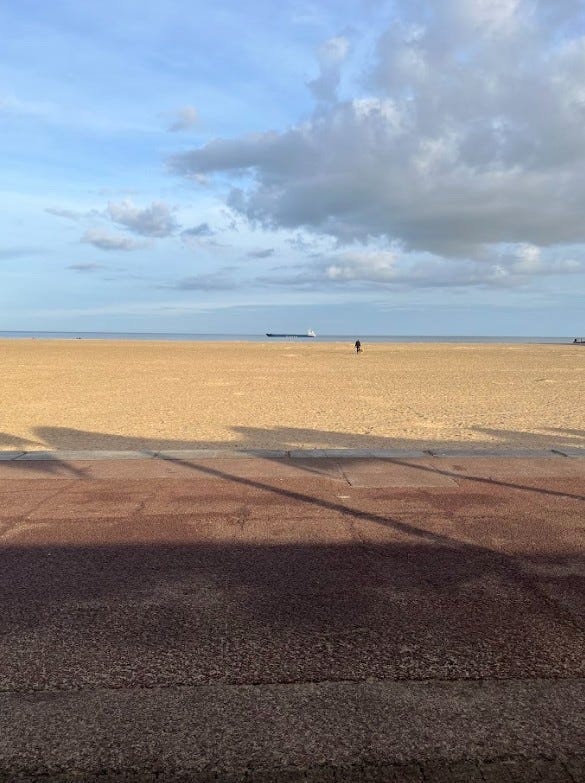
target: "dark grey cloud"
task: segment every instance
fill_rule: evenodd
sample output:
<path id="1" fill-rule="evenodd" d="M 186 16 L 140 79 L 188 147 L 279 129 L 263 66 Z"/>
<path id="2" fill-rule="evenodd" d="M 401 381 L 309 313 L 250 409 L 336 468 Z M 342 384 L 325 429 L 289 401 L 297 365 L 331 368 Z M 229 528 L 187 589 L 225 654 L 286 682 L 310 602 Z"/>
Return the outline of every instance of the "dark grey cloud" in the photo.
<path id="1" fill-rule="evenodd" d="M 81 238 L 81 242 L 86 243 L 105 251 L 130 251 L 145 247 L 145 242 L 136 241 L 124 235 L 115 235 L 99 229 L 88 229 Z"/>
<path id="2" fill-rule="evenodd" d="M 543 248 L 585 242 L 582 206 L 585 201 L 585 97 L 585 43 L 576 3 L 522 0 L 444 0 L 439 8 L 432 2 L 400 0 L 392 26 L 379 38 L 362 95 L 353 100 L 324 103 L 305 122 L 282 132 L 267 131 L 230 139 L 217 139 L 201 147 L 174 156 L 168 164 L 175 173 L 185 176 L 246 172 L 250 183 L 232 190 L 227 204 L 251 222 L 270 228 L 298 229 L 332 237 L 342 245 L 377 240 L 400 245 L 404 250 L 488 262 L 501 245 L 527 243 Z"/>
<path id="3" fill-rule="evenodd" d="M 159 238 L 170 236 L 180 229 L 168 205 L 161 201 L 154 202 L 148 207 L 142 209 L 136 206 L 128 199 L 119 203 L 109 202 L 106 211 L 108 216 L 114 223 L 142 236 Z"/>
<path id="4" fill-rule="evenodd" d="M 275 248 L 267 248 L 263 249 L 259 249 L 250 251 L 246 255 L 251 258 L 262 259 L 267 258 L 273 256 L 275 252 Z"/>
<path id="5" fill-rule="evenodd" d="M 226 225 L 224 227 L 225 230 L 233 231 L 237 233 L 240 228 L 239 223 L 241 223 L 241 216 L 235 213 L 229 209 L 224 208 L 220 211 L 222 215 L 226 221 Z"/>
<path id="6" fill-rule="evenodd" d="M 311 255 L 318 254 L 322 251 L 321 244 L 322 244 L 321 240 L 313 237 L 302 236 L 299 232 L 296 235 L 286 241 L 292 249 L 302 253 L 307 256 Z"/>

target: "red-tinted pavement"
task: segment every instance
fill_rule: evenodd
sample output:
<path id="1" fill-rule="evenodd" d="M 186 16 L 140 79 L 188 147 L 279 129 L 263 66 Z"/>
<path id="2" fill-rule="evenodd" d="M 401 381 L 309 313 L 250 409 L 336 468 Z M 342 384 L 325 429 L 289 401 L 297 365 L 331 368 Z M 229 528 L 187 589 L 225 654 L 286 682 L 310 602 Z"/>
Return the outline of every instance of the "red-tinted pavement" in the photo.
<path id="1" fill-rule="evenodd" d="M 0 462 L 0 779 L 103 780 L 250 780 L 585 780 L 585 458 L 428 457 L 385 460 L 301 459 L 180 459 Z"/>

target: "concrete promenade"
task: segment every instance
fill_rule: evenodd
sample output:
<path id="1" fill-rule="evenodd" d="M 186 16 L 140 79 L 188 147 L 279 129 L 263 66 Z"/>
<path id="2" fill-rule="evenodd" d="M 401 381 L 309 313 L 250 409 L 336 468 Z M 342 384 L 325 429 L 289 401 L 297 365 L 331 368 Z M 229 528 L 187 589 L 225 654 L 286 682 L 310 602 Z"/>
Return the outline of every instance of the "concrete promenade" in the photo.
<path id="1" fill-rule="evenodd" d="M 225 781 L 339 781 L 414 781 L 418 783 L 472 781 L 585 781 L 585 453 L 575 450 L 496 454 L 328 451 L 312 452 L 0 453 L 0 781 Z"/>

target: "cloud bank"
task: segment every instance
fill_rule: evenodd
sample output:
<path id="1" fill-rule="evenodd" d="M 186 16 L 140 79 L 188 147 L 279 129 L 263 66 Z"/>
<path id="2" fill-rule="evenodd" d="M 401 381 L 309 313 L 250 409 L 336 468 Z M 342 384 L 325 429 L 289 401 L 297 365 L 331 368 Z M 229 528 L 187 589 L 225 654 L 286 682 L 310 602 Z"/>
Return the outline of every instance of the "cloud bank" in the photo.
<path id="1" fill-rule="evenodd" d="M 517 279 L 533 274 L 576 272 L 578 261 L 517 259 L 521 247 L 545 248 L 585 243 L 582 207 L 585 197 L 585 38 L 580 20 L 581 4 L 575 1 L 489 0 L 410 0 L 397 3 L 396 16 L 378 39 L 357 95 L 351 100 L 335 99 L 340 70 L 347 61 L 347 46 L 337 38 L 326 42 L 320 56 L 321 76 L 309 86 L 320 101 L 311 117 L 284 131 L 263 131 L 230 139 L 221 138 L 170 158 L 170 170 L 184 177 L 219 174 L 246 175 L 245 184 L 230 190 L 229 206 L 253 223 L 272 229 L 286 228 L 331 237 L 341 245 L 378 241 L 411 253 L 488 265 L 478 277 L 494 281 L 500 269 Z M 341 278 L 351 276 L 348 265 L 340 267 Z M 467 279 L 477 279 L 468 267 Z"/>
<path id="2" fill-rule="evenodd" d="M 317 285 L 333 285 L 356 288 L 370 287 L 402 289 L 441 288 L 457 289 L 462 288 L 507 289 L 521 286 L 536 275 L 554 275 L 579 274 L 585 272 L 585 263 L 574 259 L 544 259 L 538 247 L 530 245 L 522 245 L 490 262 L 467 259 L 454 259 L 447 263 L 442 259 L 429 254 L 405 255 L 391 251 L 347 251 L 328 256 L 318 256 L 293 271 L 279 271 L 261 278 L 262 284 L 311 288 Z"/>

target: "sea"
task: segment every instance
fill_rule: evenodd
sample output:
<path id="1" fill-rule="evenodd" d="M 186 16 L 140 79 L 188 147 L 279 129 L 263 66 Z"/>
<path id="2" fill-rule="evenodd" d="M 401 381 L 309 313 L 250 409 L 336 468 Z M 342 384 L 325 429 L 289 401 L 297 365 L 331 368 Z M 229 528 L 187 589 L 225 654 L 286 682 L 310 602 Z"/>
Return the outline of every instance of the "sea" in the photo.
<path id="1" fill-rule="evenodd" d="M 0 331 L 0 339 L 61 339 L 168 341 L 231 342 L 235 341 L 252 342 L 291 342 L 308 343 L 347 342 L 352 344 L 358 336 L 362 343 L 491 343 L 514 344 L 565 344 L 573 342 L 573 337 L 530 336 L 440 335 L 374 335 L 356 334 L 318 335 L 314 338 L 299 337 L 295 338 L 289 337 L 270 338 L 263 334 L 222 334 L 131 332 L 11 331 Z"/>

